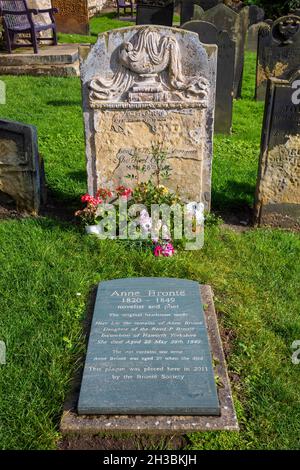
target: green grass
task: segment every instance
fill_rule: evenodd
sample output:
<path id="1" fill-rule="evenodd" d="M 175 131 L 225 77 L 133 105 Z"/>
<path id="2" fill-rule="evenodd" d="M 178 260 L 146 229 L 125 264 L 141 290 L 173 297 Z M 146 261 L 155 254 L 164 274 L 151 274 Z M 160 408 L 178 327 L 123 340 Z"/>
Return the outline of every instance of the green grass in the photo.
<path id="1" fill-rule="evenodd" d="M 0 221 L 0 339 L 7 344 L 7 364 L 0 367 L 0 449 L 53 449 L 59 438 L 58 426 L 64 400 L 73 374 L 83 353 L 82 324 L 92 289 L 100 280 L 136 276 L 166 276 L 192 279 L 212 285 L 221 326 L 232 338 L 228 362 L 230 373 L 235 379 L 232 384 L 241 429 L 240 433 L 196 433 L 189 435 L 189 449 L 300 449 L 299 366 L 292 365 L 290 345 L 300 337 L 299 287 L 300 275 L 299 269 L 300 243 L 298 235 L 280 230 L 255 229 L 242 233 L 215 227 L 207 228 L 204 249 L 195 253 L 184 252 L 171 259 L 154 259 L 151 254 L 131 250 L 116 241 L 100 242 L 84 235 L 70 223 L 63 223 L 59 219 L 42 217 L 35 219 Z M 83 128 L 79 79 L 17 77 L 2 77 L 7 85 L 8 96 L 7 105 L 1 107 L 1 116 L 37 125 L 40 151 L 44 158 L 49 189 L 55 194 L 58 207 L 73 208 L 86 187 Z M 213 208 L 230 210 L 252 204 L 257 170 L 263 105 L 252 100 L 254 79 L 254 56 L 247 54 L 243 99 L 235 103 L 233 136 L 216 136 L 213 172 Z"/>

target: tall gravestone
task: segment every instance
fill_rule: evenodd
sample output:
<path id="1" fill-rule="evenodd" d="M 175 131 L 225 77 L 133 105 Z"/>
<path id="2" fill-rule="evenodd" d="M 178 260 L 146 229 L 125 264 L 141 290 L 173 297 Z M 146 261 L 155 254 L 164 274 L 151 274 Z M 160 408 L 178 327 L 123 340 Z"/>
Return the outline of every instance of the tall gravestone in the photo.
<path id="1" fill-rule="evenodd" d="M 106 281 L 99 284 L 78 404 L 78 415 L 100 414 L 109 415 L 119 414 L 132 415 L 195 415 L 218 416 L 221 410 L 214 375 L 211 352 L 199 286 L 197 282 L 185 280 L 162 278 L 138 278 Z"/>
<path id="2" fill-rule="evenodd" d="M 52 0 L 53 7 L 58 8 L 58 12 L 55 16 L 58 31 L 63 33 L 72 34 L 82 34 L 84 35 L 89 34 L 89 13 L 88 0 L 77 0 L 76 2 L 73 0 Z"/>
<path id="3" fill-rule="evenodd" d="M 198 34 L 200 42 L 207 44 L 216 44 L 218 47 L 218 61 L 217 74 L 216 97 L 215 120 L 215 132 L 226 134 L 230 134 L 232 126 L 233 96 L 234 69 L 235 55 L 235 42 L 230 39 L 228 33 L 225 31 L 218 31 L 215 26 L 210 23 L 202 21 L 191 21 L 184 24 L 182 28 L 187 30 L 196 32 Z"/>
<path id="4" fill-rule="evenodd" d="M 19 210 L 34 214 L 38 213 L 41 201 L 44 194 L 43 189 L 43 169 L 39 159 L 37 140 L 37 132 L 35 127 L 12 121 L 0 120 L 0 203 L 12 203 Z"/>
<path id="5" fill-rule="evenodd" d="M 132 173 L 132 166 L 136 155 L 148 170 L 153 146 L 159 146 L 166 154 L 172 171 L 168 183 L 169 188 L 179 192 L 183 198 L 204 203 L 206 208 L 210 208 L 211 188 L 212 145 L 214 119 L 217 46 L 202 45 L 195 33 L 165 27 L 151 26 L 137 26 L 113 31 L 99 35 L 98 41 L 82 64 L 81 72 L 86 141 L 88 184 L 89 191 L 92 195 L 103 182 L 108 180 L 118 184 L 131 184 L 126 176 Z M 152 171 L 147 171 L 142 177 L 148 181 Z"/>
<path id="6" fill-rule="evenodd" d="M 206 11 L 203 15 L 202 20 L 214 24 L 219 31 L 226 31 L 228 34 L 231 40 L 235 41 L 236 45 L 235 56 L 235 67 L 234 90 L 234 97 L 240 97 L 241 95 L 243 73 L 244 61 L 244 51 L 246 36 L 248 25 L 248 8 L 243 8 L 239 14 L 223 4 L 220 4 L 215 7 Z"/>
<path id="7" fill-rule="evenodd" d="M 136 25 L 143 25 L 150 24 L 159 25 L 172 26 L 173 22 L 174 6 L 174 0 L 137 0 L 137 6 Z"/>
<path id="8" fill-rule="evenodd" d="M 300 69 L 288 80 L 273 78 L 268 82 L 265 111 L 262 135 L 262 139 L 256 197 L 256 220 L 259 225 L 269 225 L 300 229 Z"/>
<path id="9" fill-rule="evenodd" d="M 271 25 L 265 25 L 259 30 L 258 37 L 258 48 L 256 78 L 256 100 L 265 100 L 266 87 L 268 79 L 273 77 L 284 79 L 299 68 L 300 42 L 300 17 L 294 15 L 290 15 L 278 19 Z"/>

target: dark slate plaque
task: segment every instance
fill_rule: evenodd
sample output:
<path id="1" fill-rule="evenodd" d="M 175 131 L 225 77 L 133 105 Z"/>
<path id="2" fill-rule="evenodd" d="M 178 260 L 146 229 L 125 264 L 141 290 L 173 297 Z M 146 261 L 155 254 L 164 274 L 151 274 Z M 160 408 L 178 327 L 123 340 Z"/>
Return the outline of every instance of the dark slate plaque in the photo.
<path id="1" fill-rule="evenodd" d="M 159 25 L 172 26 L 173 22 L 174 6 L 174 0 L 137 0 L 137 9 L 136 24 L 139 25 L 150 24 Z"/>
<path id="2" fill-rule="evenodd" d="M 300 78 L 300 70 L 287 80 L 273 78 L 269 80 L 266 95 L 266 103 L 262 134 L 261 152 L 260 157 L 256 196 L 256 220 L 259 225 L 271 225 L 300 230 L 300 94 L 299 90 Z"/>
<path id="3" fill-rule="evenodd" d="M 204 21 L 191 21 L 184 24 L 181 28 L 198 33 L 200 42 L 207 44 L 217 44 L 218 48 L 218 62 L 217 73 L 216 96 L 215 119 L 215 132 L 226 134 L 230 134 L 232 126 L 233 96 L 234 76 L 235 52 L 235 42 L 230 39 L 228 33 L 225 31 L 218 31 L 216 27 L 212 24 Z"/>
<path id="4" fill-rule="evenodd" d="M 256 78 L 256 91 L 255 96 L 256 100 L 264 100 L 265 98 L 267 83 L 268 79 L 273 77 L 275 78 L 286 79 L 299 68 L 300 44 L 300 17 L 294 15 L 290 15 L 278 19 L 271 25 L 267 24 L 259 30 L 258 37 L 258 48 Z"/>
<path id="5" fill-rule="evenodd" d="M 99 284 L 78 406 L 78 414 L 197 415 L 220 415 L 220 409 L 213 371 L 211 354 L 198 282 L 165 278 L 136 278 L 107 281 Z"/>

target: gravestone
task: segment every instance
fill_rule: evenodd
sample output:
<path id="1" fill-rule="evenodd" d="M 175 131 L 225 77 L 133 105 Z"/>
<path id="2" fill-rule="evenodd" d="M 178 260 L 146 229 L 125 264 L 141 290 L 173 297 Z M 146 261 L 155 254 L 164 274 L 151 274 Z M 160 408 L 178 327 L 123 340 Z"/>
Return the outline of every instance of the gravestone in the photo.
<path id="1" fill-rule="evenodd" d="M 174 6 L 174 0 L 137 0 L 137 8 L 136 25 L 144 25 L 148 24 L 159 25 L 172 26 L 173 22 Z"/>
<path id="2" fill-rule="evenodd" d="M 194 6 L 194 11 L 193 15 L 192 20 L 201 20 L 202 16 L 204 12 L 203 8 L 200 6 L 196 4 Z"/>
<path id="3" fill-rule="evenodd" d="M 288 80 L 272 78 L 268 83 L 262 136 L 262 140 L 256 196 L 256 220 L 259 225 L 269 225 L 300 229 L 300 69 Z"/>
<path id="4" fill-rule="evenodd" d="M 251 25 L 248 30 L 247 37 L 247 50 L 254 52 L 257 52 L 258 44 L 258 36 L 260 29 L 266 27 L 268 23 L 263 22 L 259 22 Z"/>
<path id="5" fill-rule="evenodd" d="M 212 8 L 221 3 L 222 3 L 222 0 L 198 0 L 194 3 L 196 3 L 202 7 L 204 11 L 208 10 Z"/>
<path id="6" fill-rule="evenodd" d="M 290 15 L 278 19 L 271 25 L 267 25 L 260 28 L 258 35 L 258 51 L 256 77 L 256 100 L 264 100 L 266 91 L 267 82 L 269 78 L 280 78 L 284 79 L 299 68 L 300 42 L 300 18 L 294 15 Z"/>
<path id="7" fill-rule="evenodd" d="M 153 146 L 159 146 L 166 154 L 171 173 L 168 183 L 169 189 L 176 191 L 185 199 L 204 203 L 206 210 L 210 209 L 211 189 L 212 142 L 214 118 L 217 46 L 202 45 L 195 33 L 165 27 L 151 26 L 135 26 L 100 34 L 97 42 L 83 62 L 81 72 L 86 142 L 88 185 L 90 194 L 94 194 L 104 181 L 110 181 L 117 185 L 135 185 L 126 176 L 133 173 L 133 167 L 136 157 L 143 162 L 146 172 L 140 179 L 146 181 L 151 177 L 152 169 L 150 164 Z"/>
<path id="8" fill-rule="evenodd" d="M 218 31 L 226 31 L 228 34 L 231 40 L 235 41 L 236 45 L 235 54 L 235 67 L 234 90 L 234 97 L 239 98 L 241 95 L 244 61 L 244 51 L 246 36 L 248 25 L 248 8 L 243 8 L 239 14 L 223 4 L 220 4 L 215 7 L 205 12 L 202 17 L 202 21 L 205 21 L 214 24 Z"/>
<path id="9" fill-rule="evenodd" d="M 265 13 L 263 9 L 255 5 L 249 5 L 249 26 L 259 23 L 263 21 L 265 17 Z"/>
<path id="10" fill-rule="evenodd" d="M 62 33 L 71 34 L 80 34 L 84 35 L 89 34 L 89 15 L 88 0 L 77 0 L 76 2 L 73 0 L 52 0 L 53 7 L 58 8 L 59 12 L 55 16 L 56 21 L 57 25 L 57 30 Z"/>
<path id="11" fill-rule="evenodd" d="M 43 194 L 43 187 L 41 182 L 43 181 L 43 172 L 41 164 L 39 160 L 37 140 L 37 132 L 35 127 L 12 121 L 0 120 L 0 202 L 15 206 L 19 210 L 34 214 L 38 212 Z"/>
<path id="12" fill-rule="evenodd" d="M 106 281 L 99 284 L 78 404 L 78 414 L 173 415 L 201 415 L 216 416 L 220 415 L 220 407 L 214 375 L 211 353 L 201 297 L 198 282 L 164 278 L 137 278 Z"/>
<path id="13" fill-rule="evenodd" d="M 210 23 L 202 21 L 191 21 L 184 24 L 182 28 L 187 30 L 196 32 L 198 34 L 200 42 L 207 44 L 216 44 L 218 47 L 218 60 L 217 75 L 216 96 L 215 119 L 215 132 L 217 133 L 230 134 L 232 125 L 233 97 L 234 66 L 235 56 L 235 42 L 230 39 L 228 33 L 224 31 L 218 31 L 215 26 Z"/>

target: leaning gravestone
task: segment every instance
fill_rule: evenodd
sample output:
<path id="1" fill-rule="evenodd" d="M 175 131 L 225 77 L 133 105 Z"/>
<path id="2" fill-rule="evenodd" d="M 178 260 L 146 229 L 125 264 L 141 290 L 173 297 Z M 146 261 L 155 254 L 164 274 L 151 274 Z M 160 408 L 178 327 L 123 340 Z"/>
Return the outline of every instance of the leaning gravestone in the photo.
<path id="1" fill-rule="evenodd" d="M 182 28 L 187 30 L 196 32 L 198 34 L 200 42 L 207 44 L 216 44 L 218 47 L 218 60 L 217 75 L 216 96 L 215 119 L 215 132 L 226 134 L 230 134 L 232 125 L 233 97 L 234 65 L 235 57 L 235 42 L 230 39 L 226 31 L 218 31 L 215 26 L 210 23 L 202 21 L 191 21 L 184 24 Z"/>
<path id="2" fill-rule="evenodd" d="M 265 114 L 264 119 L 256 198 L 256 220 L 259 225 L 269 225 L 300 229 L 300 69 L 288 80 L 272 78 L 267 89 Z"/>
<path id="3" fill-rule="evenodd" d="M 23 211 L 34 214 L 38 212 L 43 194 L 43 189 L 42 185 L 43 177 L 43 172 L 38 153 L 37 138 L 37 132 L 35 127 L 12 121 L 0 120 L 0 203 L 3 202 L 15 203 L 17 209 Z"/>
<path id="4" fill-rule="evenodd" d="M 58 13 L 54 16 L 57 24 L 57 31 L 68 34 L 82 34 L 84 35 L 89 34 L 89 15 L 88 0 L 77 0 L 76 2 L 73 0 L 52 0 L 53 7 L 58 8 Z"/>
<path id="5" fill-rule="evenodd" d="M 236 42 L 235 63 L 234 94 L 234 97 L 240 97 L 241 95 L 243 73 L 244 61 L 244 51 L 246 36 L 248 25 L 248 8 L 243 8 L 239 14 L 223 4 L 220 4 L 215 7 L 205 12 L 202 17 L 202 20 L 214 24 L 219 31 L 226 31 L 231 39 Z"/>
<path id="6" fill-rule="evenodd" d="M 212 140 L 214 122 L 215 90 L 217 51 L 216 46 L 202 45 L 195 33 L 165 27 L 151 26 L 140 26 L 115 30 L 99 35 L 97 44 L 93 47 L 82 65 L 81 72 L 86 142 L 88 185 L 90 194 L 94 194 L 103 181 L 110 181 L 117 185 L 130 183 L 126 176 L 132 173 L 135 156 L 142 162 L 147 170 L 142 177 L 147 181 L 151 175 L 150 157 L 154 146 L 159 146 L 166 153 L 171 172 L 168 182 L 169 188 L 180 193 L 184 199 L 204 203 L 206 210 L 210 209 L 211 189 Z"/>
<path id="7" fill-rule="evenodd" d="M 256 77 L 256 100 L 264 100 L 266 91 L 267 82 L 269 78 L 280 78 L 284 79 L 299 68 L 300 42 L 300 17 L 294 15 L 290 15 L 277 19 L 272 25 L 266 25 L 260 28 L 258 35 L 258 51 Z"/>
<path id="8" fill-rule="evenodd" d="M 172 26 L 173 22 L 174 6 L 174 0 L 137 0 L 137 8 L 136 25 L 143 25 L 150 24 L 159 25 Z"/>
<path id="9" fill-rule="evenodd" d="M 140 278 L 138 279 L 122 279 L 100 283 L 98 290 L 81 387 L 78 406 L 78 414 L 173 415 L 220 415 L 220 407 L 214 375 L 212 359 L 198 282 L 182 280 L 161 278 Z"/>

